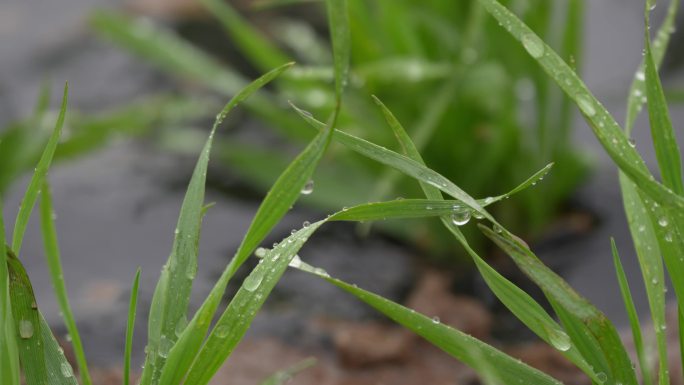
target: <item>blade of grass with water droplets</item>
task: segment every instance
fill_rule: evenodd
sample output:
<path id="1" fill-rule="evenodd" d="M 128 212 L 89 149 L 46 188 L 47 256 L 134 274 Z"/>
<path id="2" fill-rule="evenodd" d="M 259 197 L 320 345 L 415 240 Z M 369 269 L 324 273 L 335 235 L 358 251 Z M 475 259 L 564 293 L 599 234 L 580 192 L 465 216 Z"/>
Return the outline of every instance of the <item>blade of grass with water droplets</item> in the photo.
<path id="1" fill-rule="evenodd" d="M 46 260 L 49 269 L 55 295 L 68 332 L 71 337 L 71 342 L 78 365 L 81 380 L 84 385 L 91 385 L 92 381 L 89 372 L 86 358 L 80 336 L 69 301 L 66 286 L 64 280 L 60 254 L 56 230 L 54 222 L 54 213 L 49 183 L 44 179 L 42 184 L 40 205 L 41 229 L 44 241 Z"/>
<path id="2" fill-rule="evenodd" d="M 293 63 L 288 63 L 271 71 L 254 81 L 235 95 L 225 106 L 217 116 L 209 136 L 201 152 L 189 184 L 180 212 L 175 234 L 172 251 L 167 263 L 163 269 L 153 296 L 150 312 L 148 331 L 148 351 L 142 377 L 141 384 L 157 384 L 162 373 L 162 369 L 170 350 L 178 337 L 176 331 L 179 323 L 187 318 L 187 309 L 193 281 L 197 270 L 197 260 L 205 191 L 206 174 L 214 135 L 218 127 L 232 109 L 266 84 L 291 67 Z"/>
<path id="3" fill-rule="evenodd" d="M 547 267 L 522 243 L 516 237 L 504 230 L 500 234 L 482 225 L 479 227 L 486 236 L 492 240 L 509 255 L 520 269 L 541 288 L 552 304 L 563 310 L 562 314 L 558 313 L 560 317 L 569 316 L 576 319 L 581 323 L 580 327 L 587 333 L 595 338 L 602 352 L 605 356 L 608 367 L 606 375 L 609 381 L 632 385 L 637 385 L 636 377 L 627 353 L 613 324 L 601 312 L 575 291 L 559 276 Z M 571 337 L 575 333 L 570 333 Z"/>
<path id="4" fill-rule="evenodd" d="M 47 383 L 47 372 L 44 352 L 42 344 L 40 319 L 31 283 L 21 263 L 10 249 L 7 253 L 10 281 L 10 299 L 15 328 L 14 332 L 16 339 L 22 371 L 27 385 L 43 385 Z"/>
<path id="5" fill-rule="evenodd" d="M 627 114 L 625 120 L 625 131 L 628 137 L 631 135 L 632 128 L 638 114 L 645 102 L 646 87 L 645 82 L 645 57 L 641 62 L 636 72 L 630 88 L 627 105 Z M 660 67 L 671 36 L 674 30 L 677 12 L 681 0 L 670 0 L 666 16 L 657 33 L 652 45 L 651 50 L 654 63 L 656 68 Z"/>
<path id="6" fill-rule="evenodd" d="M 41 185 L 47 173 L 59 141 L 66 113 L 68 100 L 68 82 L 64 88 L 62 102 L 59 114 L 53 132 L 37 165 L 34 173 L 28 186 L 17 215 L 13 235 L 12 246 L 12 250 L 16 255 L 20 255 L 20 251 L 27 224 L 32 211 L 39 194 Z"/>
<path id="7" fill-rule="evenodd" d="M 667 358 L 666 334 L 664 330 L 666 310 L 665 305 L 665 274 L 663 266 L 661 250 L 654 227 L 652 223 L 647 209 L 635 186 L 624 174 L 620 173 L 619 178 L 624 204 L 625 211 L 642 275 L 649 306 L 658 348 L 659 359 L 667 363 Z M 650 368 L 642 369 L 643 373 L 650 372 Z M 639 356 L 642 367 L 644 363 Z"/>
<path id="8" fill-rule="evenodd" d="M 47 385 L 79 385 L 71 365 L 67 359 L 62 348 L 56 340 L 42 314 L 38 311 L 40 322 L 40 330 L 44 351 L 48 381 Z"/>
<path id="9" fill-rule="evenodd" d="M 684 210 L 684 198 L 674 193 L 669 189 L 656 181 L 649 172 L 642 158 L 630 144 L 627 138 L 616 121 L 605 108 L 591 93 L 584 83 L 566 63 L 528 27 L 516 16 L 505 7 L 495 0 L 479 0 L 488 12 L 516 39 L 520 41 L 526 50 L 577 105 L 599 141 L 617 166 L 639 187 L 656 201 L 663 205 Z"/>
<path id="10" fill-rule="evenodd" d="M 488 213 L 487 213 L 477 201 L 466 193 L 452 182 L 438 173 L 411 159 L 390 150 L 344 132 L 339 130 L 334 130 L 334 139 L 348 148 L 369 158 L 396 169 L 420 181 L 430 185 L 440 190 L 461 201 L 473 210 L 481 214 L 486 218 L 496 224 L 496 220 Z M 300 109 L 293 105 L 293 107 L 302 118 L 318 130 L 323 129 L 326 125 L 312 117 L 310 113 Z"/>
<path id="11" fill-rule="evenodd" d="M 204 385 L 208 383 L 245 334 L 251 322 L 282 275 L 290 262 L 309 237 L 325 221 L 319 221 L 301 229 L 269 251 L 261 262 L 256 266 L 245 280 L 239 290 L 215 325 L 205 344 L 199 353 L 184 382 L 187 385 Z"/>
<path id="12" fill-rule="evenodd" d="M 628 315 L 636 353 L 642 374 L 642 377 L 644 385 L 652 385 L 652 373 L 644 349 L 641 327 L 637 311 L 633 301 L 631 292 L 627 278 L 625 274 L 615 242 L 611 237 L 611 247 L 613 255 L 613 260 L 624 305 Z"/>
<path id="13" fill-rule="evenodd" d="M 680 151 L 669 114 L 666 100 L 651 48 L 649 33 L 649 11 L 648 7 L 645 11 L 645 27 L 644 36 L 645 54 L 644 59 L 645 65 L 646 91 L 651 132 L 656 155 L 664 185 L 672 189 L 675 193 L 680 195 L 684 194 L 684 185 L 682 181 L 682 172 Z"/>
<path id="14" fill-rule="evenodd" d="M 4 212 L 2 199 L 0 196 L 0 380 L 2 384 L 19 385 L 20 381 L 20 370 L 16 339 L 14 331 L 14 324 L 12 316 L 9 291 L 9 275 L 7 267 L 7 249 L 5 241 L 5 230 L 3 212 Z"/>
<path id="15" fill-rule="evenodd" d="M 123 379 L 123 385 L 130 385 L 130 374 L 131 358 L 135 323 L 137 308 L 137 302 L 141 269 L 138 267 L 131 289 L 131 293 L 128 312 L 126 334 L 125 341 L 124 356 Z"/>
<path id="16" fill-rule="evenodd" d="M 488 286 L 497 297 L 516 317 L 542 339 L 562 352 L 567 358 L 588 375 L 596 380 L 595 373 L 575 348 L 573 348 L 564 331 L 533 298 L 495 270 L 473 250 L 460 230 L 448 216 L 442 216 L 441 220 L 443 224 L 463 246 L 472 258 Z M 425 164 L 416 146 L 399 121 L 395 118 L 393 114 L 380 100 L 376 98 L 378 104 L 403 150 L 410 158 L 423 165 Z M 553 164 L 549 164 L 524 182 L 506 194 L 493 198 L 488 198 L 479 201 L 484 207 L 499 200 L 504 199 L 528 187 L 535 181 L 539 180 L 548 172 Z M 435 187 L 421 182 L 421 186 L 426 196 L 432 199 L 443 199 L 440 192 Z"/>

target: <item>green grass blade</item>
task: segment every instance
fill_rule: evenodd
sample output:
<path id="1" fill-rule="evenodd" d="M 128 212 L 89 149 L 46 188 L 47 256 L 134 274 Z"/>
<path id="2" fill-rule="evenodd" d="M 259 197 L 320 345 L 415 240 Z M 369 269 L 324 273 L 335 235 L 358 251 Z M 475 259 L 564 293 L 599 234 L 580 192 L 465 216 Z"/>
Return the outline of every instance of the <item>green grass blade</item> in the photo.
<path id="1" fill-rule="evenodd" d="M 20 373 L 19 362 L 16 339 L 14 332 L 14 324 L 12 316 L 9 292 L 9 276 L 7 266 L 7 250 L 5 240 L 5 231 L 3 215 L 3 203 L 0 197 L 0 381 L 2 384 L 19 385 Z"/>
<path id="2" fill-rule="evenodd" d="M 25 380 L 27 385 L 43 385 L 47 383 L 47 373 L 45 357 L 42 342 L 42 329 L 32 286 L 24 268 L 11 250 L 7 252 L 10 280 L 10 298 L 15 328 L 14 333 L 16 337 L 20 361 Z"/>
<path id="3" fill-rule="evenodd" d="M 664 185 L 672 189 L 676 194 L 684 195 L 684 185 L 682 181 L 682 172 L 680 151 L 669 114 L 667 104 L 658 72 L 653 56 L 649 34 L 649 11 L 648 7 L 645 11 L 645 30 L 644 35 L 645 55 L 644 59 L 645 65 L 646 91 L 651 132 L 656 155 Z"/>
<path id="4" fill-rule="evenodd" d="M 335 140 L 352 150 L 378 162 L 396 169 L 424 183 L 431 185 L 457 199 L 492 222 L 497 224 L 496 220 L 488 213 L 487 213 L 477 201 L 449 180 L 438 173 L 407 157 L 362 139 L 335 129 L 334 136 Z M 326 125 L 312 117 L 310 113 L 293 106 L 300 116 L 315 128 L 319 129 L 323 129 Z"/>
<path id="5" fill-rule="evenodd" d="M 611 238 L 611 247 L 613 255 L 613 259 L 617 277 L 626 311 L 628 315 L 636 352 L 641 370 L 644 385 L 650 385 L 653 383 L 652 378 L 652 373 L 645 354 L 640 322 L 632 297 L 628 282 L 620 258 L 614 239 Z"/>
<path id="6" fill-rule="evenodd" d="M 124 355 L 123 381 L 123 385 L 130 385 L 130 376 L 131 358 L 135 323 L 137 308 L 137 302 L 141 269 L 138 267 L 131 289 L 131 297 L 130 297 L 126 331 Z"/>
<path id="7" fill-rule="evenodd" d="M 575 348 L 572 347 L 567 335 L 536 301 L 525 292 L 496 271 L 473 250 L 460 230 L 449 217 L 443 216 L 441 218 L 443 224 L 463 246 L 472 258 L 488 286 L 497 297 L 516 317 L 542 339 L 562 352 L 568 359 L 585 372 L 589 376 L 596 379 L 595 373 Z M 420 164 L 425 165 L 417 147 L 400 123 L 393 114 L 380 100 L 375 98 L 402 149 L 409 157 Z M 525 189 L 542 179 L 553 165 L 549 164 L 524 182 L 506 194 L 493 198 L 489 198 L 479 201 L 484 206 L 493 203 Z M 432 199 L 443 199 L 439 190 L 432 186 L 421 182 L 421 186 L 426 196 Z"/>
<path id="8" fill-rule="evenodd" d="M 645 82 L 645 57 L 638 67 L 631 85 L 627 105 L 627 114 L 625 120 L 625 132 L 630 135 L 637 116 L 642 107 L 645 102 L 646 87 Z M 666 16 L 657 33 L 651 48 L 652 56 L 655 67 L 660 67 L 671 36 L 674 30 L 677 12 L 679 6 L 680 0 L 670 0 Z"/>
<path id="9" fill-rule="evenodd" d="M 197 359 L 191 368 L 185 381 L 184 385 L 204 385 L 208 383 L 245 334 L 251 322 L 282 275 L 290 262 L 312 233 L 325 222 L 319 221 L 301 229 L 268 252 L 264 258 L 253 270 L 245 280 L 226 310 L 216 323 L 204 346 L 198 355 Z"/>
<path id="10" fill-rule="evenodd" d="M 38 311 L 40 322 L 40 329 L 46 364 L 47 376 L 48 380 L 47 384 L 52 385 L 79 385 L 70 363 L 65 356 L 63 350 L 56 340 L 42 314 Z"/>
<path id="11" fill-rule="evenodd" d="M 641 269 L 645 288 L 649 304 L 651 317 L 658 347 L 659 359 L 661 363 L 667 363 L 667 337 L 665 331 L 665 276 L 662 259 L 661 249 L 658 242 L 657 235 L 646 208 L 633 183 L 620 173 L 620 182 L 628 223 Z M 645 376 L 650 368 L 642 369 Z M 663 367 L 661 365 L 661 379 Z"/>
<path id="12" fill-rule="evenodd" d="M 54 222 L 54 213 L 51 195 L 49 186 L 46 180 L 43 180 L 41 191 L 41 201 L 40 205 L 41 223 L 41 227 L 44 241 L 45 253 L 55 295 L 65 322 L 68 332 L 71 337 L 71 342 L 74 349 L 74 353 L 77 361 L 81 380 L 84 385 L 91 385 L 92 383 L 81 339 L 69 301 L 66 286 L 64 281 L 59 248 L 56 230 Z"/>
<path id="13" fill-rule="evenodd" d="M 591 93 L 584 83 L 570 67 L 546 44 L 528 27 L 510 11 L 495 0 L 478 0 L 485 8 L 516 40 L 520 41 L 530 55 L 577 105 L 599 141 L 618 167 L 640 188 L 660 204 L 666 206 L 684 210 L 684 198 L 674 193 L 669 189 L 656 181 L 649 172 L 643 160 L 638 153 L 630 144 L 627 138 L 616 121 L 605 108 Z"/>
<path id="14" fill-rule="evenodd" d="M 59 115 L 56 122 L 54 130 L 37 165 L 20 206 L 19 212 L 17 215 L 13 234 L 12 247 L 13 252 L 19 255 L 24 235 L 28 221 L 38 196 L 42 182 L 46 175 L 58 144 L 62 129 L 66 112 L 68 99 L 68 84 L 65 84 L 62 102 Z"/>
<path id="15" fill-rule="evenodd" d="M 228 33 L 232 36 L 234 41 L 245 55 L 253 63 L 262 71 L 267 71 L 284 63 L 292 61 L 290 57 L 276 47 L 255 28 L 242 17 L 229 3 L 217 0 L 202 0 L 202 4 L 219 20 Z"/>
<path id="16" fill-rule="evenodd" d="M 333 50 L 335 85 L 335 93 L 337 106 L 341 105 L 342 94 L 346 86 L 349 71 L 350 49 L 350 39 L 349 20 L 347 0 L 326 0 L 328 22 Z"/>
<path id="17" fill-rule="evenodd" d="M 292 380 L 293 377 L 299 373 L 315 365 L 317 361 L 314 357 L 309 357 L 285 369 L 279 371 L 270 376 L 265 380 L 261 382 L 261 385 L 282 385 Z"/>
<path id="18" fill-rule="evenodd" d="M 483 367 L 494 371 L 491 375 L 511 383 L 519 383 L 540 385 L 545 384 L 561 384 L 559 381 L 517 360 L 471 336 L 461 332 L 441 323 L 436 319 L 430 318 L 377 295 L 337 279 L 332 278 L 318 270 L 306 269 L 307 272 L 312 273 L 343 289 L 405 327 L 419 335 L 434 345 L 465 364 L 477 370 Z M 480 360 L 484 360 L 487 364 L 483 366 Z M 488 373 L 479 373 L 483 375 L 488 378 Z"/>
<path id="19" fill-rule="evenodd" d="M 232 98 L 217 116 L 209 136 L 197 162 L 180 211 L 172 251 L 167 263 L 163 269 L 153 296 L 149 318 L 147 356 L 141 384 L 157 384 L 161 376 L 163 367 L 170 350 L 178 338 L 177 328 L 185 322 L 192 285 L 197 269 L 197 259 L 204 200 L 206 176 L 211 148 L 215 131 L 233 108 L 292 66 L 291 62 L 269 72 L 251 83 Z"/>
<path id="20" fill-rule="evenodd" d="M 543 264 L 527 247 L 514 236 L 503 229 L 500 233 L 483 226 L 479 226 L 484 234 L 493 241 L 509 255 L 520 269 L 542 289 L 551 302 L 554 303 L 566 313 L 581 322 L 587 334 L 595 338 L 609 366 L 608 371 L 604 373 L 609 381 L 633 385 L 637 384 L 636 377 L 629 358 L 617 332 L 614 326 L 602 313 L 576 292 L 560 277 Z"/>

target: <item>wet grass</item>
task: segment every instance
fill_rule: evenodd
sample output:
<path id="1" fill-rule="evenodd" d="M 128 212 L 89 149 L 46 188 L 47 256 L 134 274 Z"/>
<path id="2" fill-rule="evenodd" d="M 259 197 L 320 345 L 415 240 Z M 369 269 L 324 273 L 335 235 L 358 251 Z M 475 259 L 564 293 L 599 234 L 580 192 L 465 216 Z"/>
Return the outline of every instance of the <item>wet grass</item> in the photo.
<path id="1" fill-rule="evenodd" d="M 667 18 L 652 43 L 649 32 L 650 3 L 645 4 L 645 52 L 628 99 L 629 112 L 625 126 L 620 126 L 589 90 L 574 70 L 522 20 L 496 0 L 479 0 L 478 5 L 519 42 L 521 47 L 574 102 L 621 173 L 620 181 L 627 214 L 644 279 L 657 345 L 658 370 L 651 370 L 640 328 L 629 289 L 637 283 L 626 281 L 616 246 L 611 244 L 618 279 L 633 330 L 641 379 L 612 321 L 539 260 L 526 243 L 499 222 L 490 207 L 538 182 L 551 168 L 546 166 L 506 194 L 478 199 L 444 175 L 426 165 L 418 145 L 382 98 L 375 98 L 375 105 L 401 149 L 399 153 L 341 129 L 349 72 L 352 20 L 346 13 L 353 9 L 343 0 L 326 1 L 334 56 L 334 103 L 320 121 L 317 113 L 293 106 L 301 124 L 316 135 L 275 180 L 259 208 L 239 248 L 204 302 L 194 314 L 188 314 L 188 303 L 196 270 L 202 218 L 208 208 L 204 201 L 207 168 L 215 133 L 232 109 L 262 92 L 260 88 L 290 70 L 292 63 L 284 64 L 241 88 L 218 115 L 197 161 L 179 216 L 172 251 L 162 271 L 151 303 L 145 364 L 140 385 L 206 385 L 245 335 L 251 322 L 288 267 L 299 269 L 342 289 L 476 370 L 485 384 L 517 383 L 534 384 L 561 384 L 556 379 L 459 330 L 339 279 L 301 260 L 297 254 L 320 227 L 331 221 L 372 221 L 419 218 L 436 218 L 465 250 L 496 297 L 535 334 L 566 357 L 595 384 L 669 384 L 665 314 L 665 277 L 671 280 L 680 312 L 680 333 L 683 329 L 681 311 L 684 299 L 684 199 L 680 157 L 658 71 L 679 2 L 671 2 Z M 39 196 L 48 263 L 56 294 L 74 344 L 82 383 L 89 384 L 88 372 L 62 278 L 56 230 L 54 226 L 47 177 L 48 168 L 55 153 L 66 112 L 66 88 L 57 123 L 30 182 L 14 227 L 12 245 L 0 244 L 3 261 L 0 268 L 0 363 L 2 384 L 18 385 L 21 366 L 27 385 L 77 384 L 74 373 L 55 341 L 35 302 L 30 281 L 22 266 L 21 246 L 26 223 Z M 308 222 L 271 248 L 258 247 L 299 198 L 311 192 L 310 179 L 333 141 L 376 163 L 405 175 L 417 184 L 425 198 L 389 200 L 344 207 L 321 220 Z M 487 263 L 475 250 L 463 231 L 471 225 L 504 251 L 543 292 L 553 309 L 553 314 Z M 647 107 L 661 178 L 651 174 L 629 137 L 633 121 L 644 102 Z M 252 254 L 260 258 L 221 314 L 216 314 L 228 283 Z M 129 314 L 125 363 L 129 363 L 139 275 L 135 277 Z M 267 383 L 279 383 L 310 363 L 305 363 L 276 374 Z M 4 234 L 4 222 L 0 217 L 0 230 Z"/>

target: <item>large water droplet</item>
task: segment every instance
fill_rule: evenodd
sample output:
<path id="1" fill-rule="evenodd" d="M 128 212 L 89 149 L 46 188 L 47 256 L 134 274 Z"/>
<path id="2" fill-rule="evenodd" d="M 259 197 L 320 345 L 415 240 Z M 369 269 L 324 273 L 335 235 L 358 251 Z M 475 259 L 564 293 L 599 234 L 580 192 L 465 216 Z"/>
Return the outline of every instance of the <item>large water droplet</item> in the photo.
<path id="1" fill-rule="evenodd" d="M 31 321 L 22 319 L 19 323 L 19 333 L 21 338 L 26 339 L 30 338 L 33 336 L 34 332 L 34 327 L 32 322 Z"/>
<path id="2" fill-rule="evenodd" d="M 586 95 L 578 95 L 576 101 L 580 109 L 585 115 L 589 117 L 593 117 L 596 113 L 596 109 L 595 108 L 592 100 Z"/>
<path id="3" fill-rule="evenodd" d="M 522 43 L 524 47 L 530 55 L 534 58 L 540 58 L 543 56 L 545 48 L 543 42 L 540 38 L 533 34 L 525 34 L 522 38 Z"/>
<path id="4" fill-rule="evenodd" d="M 440 318 L 436 316 L 432 318 L 432 322 L 435 324 L 439 324 L 440 322 Z"/>
<path id="5" fill-rule="evenodd" d="M 604 383 L 608 380 L 608 376 L 603 372 L 600 372 L 596 373 L 597 380 L 602 384 Z"/>
<path id="6" fill-rule="evenodd" d="M 220 325 L 216 327 L 215 333 L 218 338 L 225 338 L 229 335 L 230 331 L 230 327 L 226 325 Z"/>
<path id="7" fill-rule="evenodd" d="M 168 338 L 167 337 L 162 335 L 160 341 L 159 346 L 158 355 L 164 358 L 166 358 L 167 357 L 169 352 L 173 346 L 174 345 L 173 341 Z"/>
<path id="8" fill-rule="evenodd" d="M 451 219 L 454 224 L 458 226 L 460 226 L 464 225 L 468 223 L 471 217 L 471 212 L 469 209 L 459 208 L 451 214 Z"/>
<path id="9" fill-rule="evenodd" d="M 548 335 L 550 344 L 555 348 L 560 351 L 566 351 L 570 349 L 572 345 L 570 337 L 563 331 L 559 330 L 551 330 Z"/>
<path id="10" fill-rule="evenodd" d="M 312 193 L 314 189 L 314 181 L 312 180 L 308 180 L 301 190 L 301 194 L 306 195 L 308 195 Z"/>
<path id="11" fill-rule="evenodd" d="M 251 292 L 255 291 L 260 285 L 263 279 L 263 272 L 256 271 L 251 274 L 246 278 L 245 279 L 243 283 L 243 288 L 248 291 Z"/>
<path id="12" fill-rule="evenodd" d="M 260 247 L 256 249 L 255 254 L 258 258 L 263 258 L 266 256 L 267 250 L 266 248 Z"/>
<path id="13" fill-rule="evenodd" d="M 658 224 L 662 227 L 666 227 L 668 224 L 669 223 L 667 218 L 666 217 L 662 217 L 658 220 Z"/>

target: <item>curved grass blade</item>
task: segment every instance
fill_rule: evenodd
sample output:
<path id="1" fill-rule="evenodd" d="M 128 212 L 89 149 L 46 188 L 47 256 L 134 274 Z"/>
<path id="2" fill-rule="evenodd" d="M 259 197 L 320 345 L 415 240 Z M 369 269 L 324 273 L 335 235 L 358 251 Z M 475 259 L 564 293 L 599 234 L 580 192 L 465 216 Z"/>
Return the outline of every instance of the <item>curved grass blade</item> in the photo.
<path id="1" fill-rule="evenodd" d="M 19 385 L 20 377 L 20 370 L 16 339 L 14 331 L 14 324 L 12 316 L 9 291 L 9 279 L 7 255 L 7 250 L 5 240 L 5 231 L 3 215 L 3 203 L 0 197 L 0 384 Z"/>
<path id="2" fill-rule="evenodd" d="M 245 21 L 229 3 L 217 0 L 202 0 L 202 4 L 220 21 L 226 31 L 232 36 L 234 41 L 245 55 L 253 63 L 262 71 L 267 71 L 284 63 L 292 61 L 290 57 L 276 47 L 256 29 L 249 23 Z"/>
<path id="3" fill-rule="evenodd" d="M 616 245 L 614 239 L 611 237 L 611 247 L 613 255 L 613 259 L 617 277 L 624 304 L 628 315 L 636 352 L 642 374 L 643 385 L 651 385 L 653 382 L 651 369 L 645 354 L 639 318 L 632 297 L 627 278 L 624 271 Z"/>
<path id="4" fill-rule="evenodd" d="M 644 35 L 645 55 L 644 59 L 645 65 L 646 91 L 651 132 L 656 155 L 664 184 L 680 196 L 684 194 L 684 185 L 682 181 L 682 172 L 680 152 L 668 110 L 667 103 L 652 52 L 649 34 L 649 8 L 646 8 L 644 17 L 645 21 Z"/>
<path id="5" fill-rule="evenodd" d="M 309 357 L 283 370 L 281 370 L 275 373 L 262 382 L 261 381 L 261 385 L 282 385 L 292 380 L 293 377 L 299 373 L 315 365 L 317 361 L 314 357 Z"/>
<path id="6" fill-rule="evenodd" d="M 627 114 L 625 120 L 625 131 L 628 137 L 630 135 L 637 116 L 642 107 L 645 102 L 646 87 L 645 82 L 645 57 L 640 64 L 636 72 L 630 88 L 627 106 Z M 677 11 L 679 7 L 680 0 L 670 0 L 666 16 L 657 33 L 652 45 L 651 50 L 653 61 L 656 68 L 660 67 L 671 36 L 674 33 Z"/>
<path id="7" fill-rule="evenodd" d="M 510 11 L 495 0 L 478 0 L 485 8 L 516 40 L 520 41 L 526 50 L 542 67 L 547 73 L 577 105 L 599 141 L 618 167 L 640 188 L 660 204 L 666 206 L 684 210 L 684 198 L 674 193 L 665 186 L 657 182 L 649 172 L 643 160 L 638 153 L 630 144 L 627 138 L 616 121 L 599 101 L 594 97 L 586 86 L 573 70 L 547 45 L 528 27 Z"/>
<path id="8" fill-rule="evenodd" d="M 667 346 L 665 328 L 666 311 L 665 304 L 665 274 L 663 266 L 661 250 L 657 237 L 656 229 L 652 223 L 645 205 L 635 186 L 624 174 L 620 173 L 619 178 L 624 203 L 625 211 L 637 256 L 641 270 L 648 301 L 658 348 L 659 361 L 667 363 Z M 651 368 L 643 368 L 644 363 L 639 356 L 644 376 L 649 372 Z M 637 341 L 635 336 L 635 346 Z"/>
<path id="9" fill-rule="evenodd" d="M 145 367 L 142 375 L 141 384 L 157 384 L 169 352 L 178 338 L 177 328 L 185 323 L 192 284 L 197 270 L 197 259 L 204 200 L 206 175 L 213 138 L 217 129 L 231 110 L 241 102 L 293 65 L 293 63 L 288 63 L 271 71 L 254 81 L 234 96 L 217 116 L 209 136 L 197 162 L 182 205 L 176 229 L 173 247 L 167 263 L 162 270 L 161 276 L 154 293 L 150 311 L 148 333 L 148 350 Z"/>
<path id="10" fill-rule="evenodd" d="M 16 338 L 20 361 L 24 376 L 27 385 L 47 385 L 47 373 L 45 355 L 42 344 L 42 328 L 31 283 L 21 263 L 10 249 L 7 253 L 10 281 L 10 299 L 15 328 L 13 332 Z"/>
<path id="11" fill-rule="evenodd" d="M 74 353 L 77 361 L 81 380 L 84 385 L 91 385 L 92 383 L 81 339 L 69 301 L 66 286 L 64 281 L 57 235 L 54 222 L 54 213 L 50 189 L 46 179 L 42 182 L 40 210 L 41 218 L 41 228 L 44 241 L 46 260 L 49 269 L 54 291 L 58 303 L 68 332 L 71 337 L 71 342 L 74 349 Z"/>
<path id="12" fill-rule="evenodd" d="M 334 134 L 335 140 L 352 150 L 381 163 L 396 169 L 422 182 L 430 185 L 442 191 L 459 200 L 472 209 L 494 223 L 498 224 L 494 218 L 482 208 L 480 204 L 452 182 L 438 173 L 411 159 L 390 150 L 344 132 L 335 129 Z M 292 105 L 296 112 L 306 121 L 316 129 L 322 129 L 327 126 L 314 118 L 311 114 Z"/>
<path id="13" fill-rule="evenodd" d="M 329 143 L 332 130 L 328 129 L 319 133 L 316 137 L 279 177 L 267 194 L 259 208 L 252 222 L 235 255 L 205 300 L 188 325 L 180 334 L 179 338 L 169 353 L 167 362 L 161 375 L 161 383 L 165 385 L 174 384 L 179 384 L 188 371 L 200 348 L 228 283 L 237 270 L 280 220 L 299 197 L 301 189 L 309 180 Z"/>
<path id="14" fill-rule="evenodd" d="M 607 367 L 604 374 L 610 382 L 637 385 L 636 377 L 629 358 L 617 332 L 614 326 L 602 313 L 576 292 L 559 276 L 547 267 L 521 242 L 516 237 L 504 230 L 499 233 L 484 226 L 480 225 L 482 232 L 507 253 L 521 270 L 541 288 L 554 306 L 562 311 L 558 313 L 559 317 L 570 317 L 577 320 L 574 326 L 581 327 L 583 333 L 593 337 L 600 348 L 600 352 L 605 356 Z M 577 336 L 577 333 L 570 333 L 571 337 Z M 577 342 L 577 338 L 573 338 L 573 342 Z"/>
<path id="15" fill-rule="evenodd" d="M 124 355 L 123 381 L 123 385 L 130 385 L 130 376 L 131 358 L 133 341 L 135 321 L 137 309 L 137 303 L 139 284 L 141 269 L 138 267 L 131 289 L 131 294 L 128 313 Z"/>
<path id="16" fill-rule="evenodd" d="M 66 83 L 64 89 L 61 107 L 53 132 L 37 165 L 35 170 L 20 206 L 19 212 L 17 215 L 13 234 L 12 247 L 13 252 L 19 255 L 24 235 L 28 221 L 38 196 L 42 182 L 46 175 L 58 144 L 62 129 L 66 112 L 68 100 L 68 83 Z"/>
<path id="17" fill-rule="evenodd" d="M 428 317 L 377 295 L 335 278 L 331 278 L 326 274 L 316 270 L 306 269 L 307 273 L 313 273 L 353 295 L 393 320 L 419 335 L 434 345 L 460 361 L 476 370 L 483 368 L 495 371 L 491 373 L 479 373 L 487 378 L 492 377 L 512 383 L 519 383 L 540 385 L 545 384 L 561 385 L 561 382 L 509 356 L 495 348 L 473 337 L 441 323 L 437 320 Z"/>
<path id="18" fill-rule="evenodd" d="M 549 344 L 560 351 L 567 358 L 594 380 L 598 382 L 596 374 L 569 340 L 568 336 L 562 329 L 535 300 L 524 291 L 500 274 L 482 259 L 470 246 L 460 230 L 449 217 L 442 216 L 441 220 L 443 224 L 463 246 L 472 258 L 488 286 L 501 302 L 522 322 L 532 331 Z M 394 116 L 390 110 L 376 98 L 376 102 L 378 103 L 404 152 L 410 158 L 423 165 L 425 164 L 416 146 L 401 124 Z M 487 198 L 481 201 L 483 207 L 523 190 L 542 178 L 548 171 L 552 165 L 551 163 L 508 193 L 494 198 Z M 430 185 L 420 182 L 425 195 L 431 199 L 443 199 L 439 190 Z"/>
<path id="19" fill-rule="evenodd" d="M 189 385 L 204 385 L 208 383 L 245 334 L 251 322 L 282 275 L 298 251 L 303 245 L 311 234 L 325 222 L 319 221 L 301 229 L 269 251 L 245 280 L 226 310 L 217 322 L 189 372 L 184 384 Z"/>

